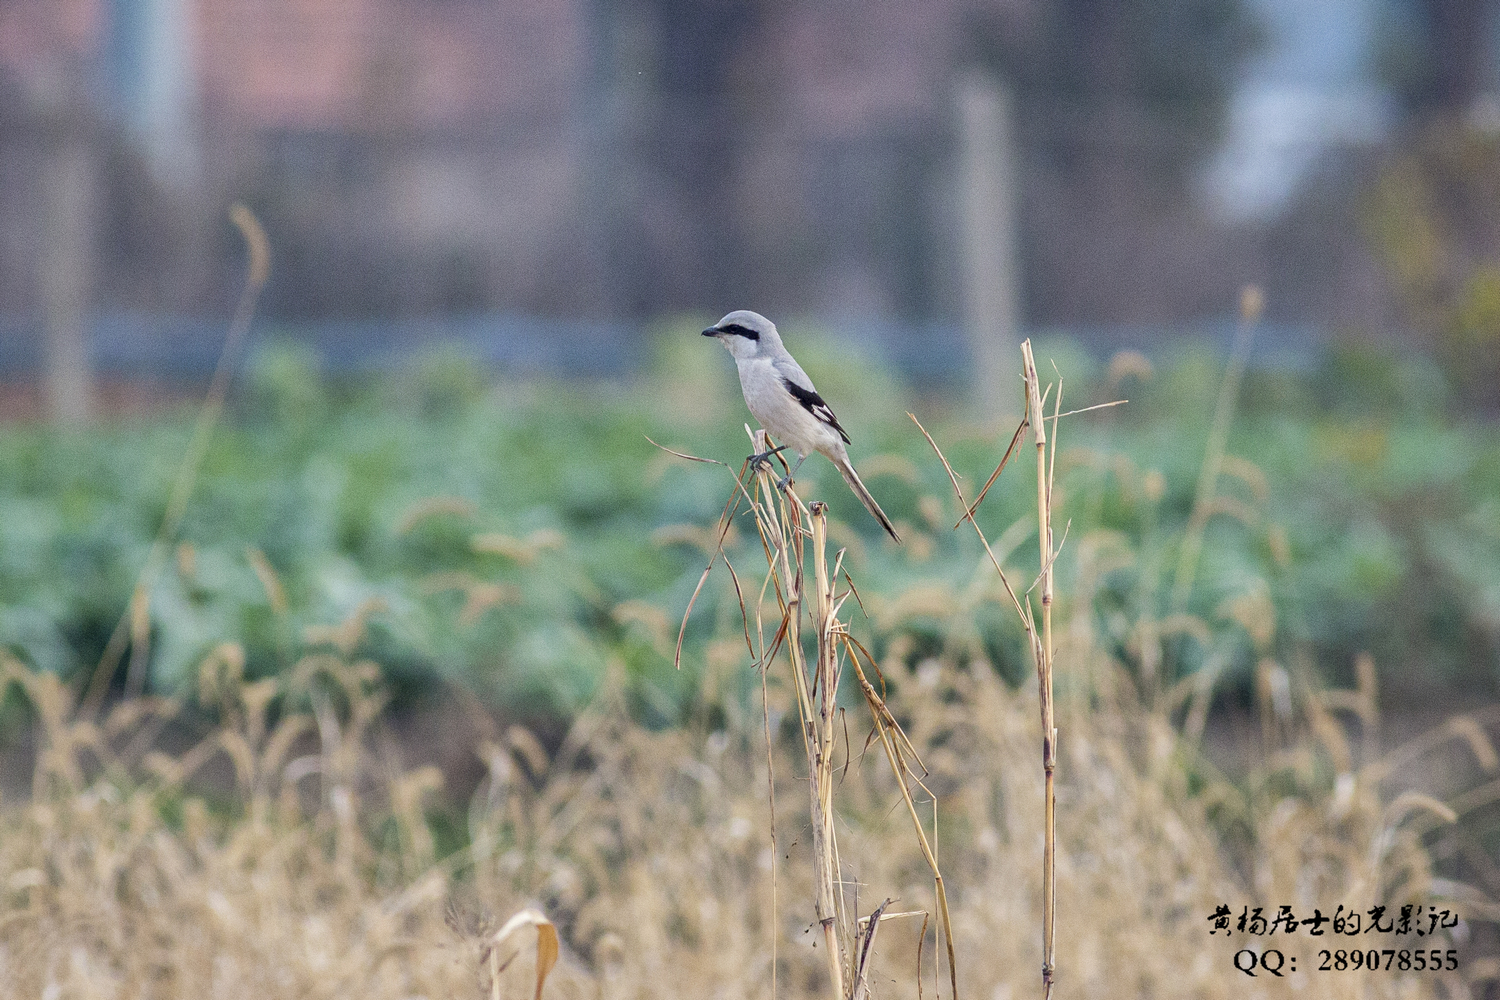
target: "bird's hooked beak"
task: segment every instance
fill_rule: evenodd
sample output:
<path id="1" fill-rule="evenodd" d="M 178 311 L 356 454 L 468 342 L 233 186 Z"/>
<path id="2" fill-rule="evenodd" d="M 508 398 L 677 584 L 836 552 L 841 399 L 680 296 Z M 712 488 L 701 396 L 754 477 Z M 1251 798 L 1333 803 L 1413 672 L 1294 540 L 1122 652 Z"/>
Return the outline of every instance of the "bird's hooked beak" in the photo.
<path id="1" fill-rule="evenodd" d="M 722 332 L 718 327 L 714 326 L 715 327 L 710 327 L 702 331 L 702 335 L 706 337 L 717 337 L 721 336 Z"/>

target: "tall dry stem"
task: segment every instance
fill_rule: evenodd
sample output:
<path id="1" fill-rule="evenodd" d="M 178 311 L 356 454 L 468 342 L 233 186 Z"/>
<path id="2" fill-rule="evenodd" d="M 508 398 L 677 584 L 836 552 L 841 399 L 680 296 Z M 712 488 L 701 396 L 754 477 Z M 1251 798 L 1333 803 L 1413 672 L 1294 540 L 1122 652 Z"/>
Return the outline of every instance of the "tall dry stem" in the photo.
<path id="1" fill-rule="evenodd" d="M 1052 536 L 1052 474 L 1055 462 L 1056 430 L 1055 415 L 1052 454 L 1048 454 L 1041 390 L 1029 339 L 1022 343 L 1027 408 L 1037 450 L 1037 510 L 1039 526 L 1039 555 L 1042 614 L 1041 639 L 1036 659 L 1039 687 L 1044 778 L 1043 931 L 1043 958 L 1042 977 L 1044 996 L 1051 996 L 1055 968 L 1055 807 L 1056 731 L 1053 700 L 1053 649 L 1052 624 L 1054 551 Z M 1061 384 L 1059 380 L 1054 401 L 1054 414 L 1061 410 Z"/>
<path id="2" fill-rule="evenodd" d="M 784 641 L 793 676 L 807 768 L 814 869 L 814 906 L 822 938 L 831 989 L 838 1000 L 864 1000 L 869 994 L 869 966 L 876 932 L 881 921 L 914 914 L 886 914 L 887 899 L 866 920 L 852 917 L 842 889 L 841 864 L 835 827 L 834 774 L 841 654 L 852 663 L 917 834 L 922 853 L 933 875 L 953 997 L 957 996 L 955 952 L 946 891 L 933 849 L 917 812 L 911 789 L 922 781 L 909 762 L 920 764 L 915 751 L 859 665 L 861 653 L 875 670 L 873 658 L 852 638 L 838 615 L 853 589 L 837 592 L 843 553 L 829 567 L 827 509 L 823 502 L 804 504 L 790 484 L 780 489 L 768 461 L 753 469 L 755 496 L 740 481 L 736 493 L 748 501 L 756 520 L 769 573 L 762 594 L 772 585 L 783 613 L 770 650 L 750 648 L 763 671 Z M 811 616 L 816 632 L 816 658 L 810 672 L 802 645 L 802 614 L 809 605 L 804 567 L 809 558 L 812 568 Z M 751 434 L 756 453 L 767 452 L 769 441 L 762 430 Z"/>
<path id="3" fill-rule="evenodd" d="M 1195 491 L 1194 504 L 1184 536 L 1174 577 L 1171 608 L 1175 614 L 1186 609 L 1195 578 L 1207 523 L 1213 509 L 1214 494 L 1223 465 L 1228 437 L 1255 330 L 1264 308 L 1264 295 L 1257 286 L 1247 285 L 1241 290 L 1240 317 L 1224 378 L 1217 399 L 1204 458 Z"/>
<path id="4" fill-rule="evenodd" d="M 129 606 L 114 629 L 99 662 L 89 679 L 83 702 L 87 716 L 95 717 L 104 701 L 127 646 L 131 649 L 125 684 L 126 696 L 138 696 L 145 690 L 149 665 L 150 593 L 189 504 L 203 460 L 224 408 L 233 366 L 254 315 L 258 298 L 270 274 L 270 243 L 257 217 L 244 205 L 236 201 L 228 211 L 247 246 L 247 280 L 227 332 L 208 391 L 201 405 L 193 434 L 180 462 L 160 527 L 135 582 Z"/>
<path id="5" fill-rule="evenodd" d="M 1044 997 L 1051 996 L 1055 970 L 1055 912 L 1056 858 L 1055 797 L 1057 746 L 1053 691 L 1054 661 L 1052 614 L 1054 599 L 1053 565 L 1059 552 L 1053 541 L 1052 510 L 1057 431 L 1061 410 L 1062 381 L 1057 381 L 1052 419 L 1053 431 L 1050 451 L 1045 426 L 1044 403 L 1053 386 L 1043 391 L 1036 368 L 1030 339 L 1021 344 L 1026 413 L 998 466 L 972 504 L 966 502 L 957 476 L 931 434 L 909 413 L 944 466 L 963 513 L 959 523 L 967 520 L 976 532 L 1020 620 L 1033 655 L 1038 682 L 1041 723 L 1044 792 L 1043 906 L 1042 923 L 1043 950 L 1042 981 Z M 1040 587 L 1043 620 L 1038 627 L 1027 590 L 1023 605 L 974 516 L 985 494 L 1009 461 L 1028 424 L 1032 428 L 1036 451 L 1036 487 L 1039 545 L 1039 573 L 1032 588 Z"/>
<path id="6" fill-rule="evenodd" d="M 761 463 L 755 472 L 759 495 L 772 501 L 753 504 L 770 571 L 778 579 L 785 602 L 782 625 L 794 679 L 802 736 L 807 759 L 815 883 L 815 913 L 822 932 L 830 981 L 835 997 L 844 998 L 845 941 L 839 922 L 837 850 L 832 808 L 833 728 L 837 682 L 835 658 L 825 637 L 829 616 L 826 564 L 817 558 L 815 612 L 819 632 L 816 672 L 810 687 L 801 639 L 801 620 L 805 599 L 803 560 L 804 515 L 814 525 L 814 548 L 820 555 L 826 534 L 826 510 L 820 502 L 808 511 L 789 483 L 779 498 L 770 463 Z M 757 453 L 768 450 L 763 430 L 754 436 Z M 821 694 L 818 706 L 813 705 L 814 692 Z"/>

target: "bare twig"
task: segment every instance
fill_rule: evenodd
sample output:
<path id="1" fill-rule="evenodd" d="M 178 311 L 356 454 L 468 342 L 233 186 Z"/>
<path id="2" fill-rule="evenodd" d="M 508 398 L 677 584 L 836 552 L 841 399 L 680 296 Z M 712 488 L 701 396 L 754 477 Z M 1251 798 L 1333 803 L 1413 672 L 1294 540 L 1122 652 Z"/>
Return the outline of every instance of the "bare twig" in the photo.
<path id="1" fill-rule="evenodd" d="M 867 978 L 870 959 L 873 953 L 874 940 L 885 909 L 894 901 L 888 897 L 861 923 L 865 924 L 851 991 L 851 1000 L 865 1000 L 868 996 Z"/>
<path id="2" fill-rule="evenodd" d="M 710 574 L 715 561 L 723 554 L 724 541 L 733 522 L 733 516 L 738 509 L 740 497 L 738 491 L 727 500 L 719 522 L 717 546 L 704 569 L 689 601 L 680 626 L 674 656 L 674 667 L 680 670 L 682 648 L 685 632 L 692 609 L 700 593 Z M 705 461 L 723 465 L 713 460 L 698 459 L 675 452 L 670 453 L 696 461 Z M 737 593 L 739 589 L 737 576 L 735 582 Z M 748 643 L 748 623 L 746 629 Z"/>
<path id="3" fill-rule="evenodd" d="M 971 519 L 983 500 L 988 491 L 1000 474 L 1012 456 L 1027 426 L 1027 421 L 1023 418 L 1016 430 L 1000 462 L 973 502 L 965 511 L 963 516 L 954 525 L 955 530 L 965 519 Z"/>
<path id="4" fill-rule="evenodd" d="M 93 718 L 104 701 L 127 645 L 132 649 L 125 686 L 127 696 L 139 695 L 145 688 L 149 663 L 149 594 L 183 519 L 214 431 L 222 413 L 232 371 L 270 269 L 270 243 L 255 214 L 238 201 L 230 207 L 229 216 L 246 243 L 248 255 L 246 282 L 229 327 L 191 438 L 180 464 L 159 529 L 135 582 L 129 607 L 119 620 L 90 679 L 82 706 L 83 717 Z"/>
<path id="5" fill-rule="evenodd" d="M 1055 413 L 1052 419 L 1054 424 L 1054 434 L 1056 427 L 1056 421 L 1061 417 L 1077 415 L 1103 409 L 1110 408 L 1128 403 L 1128 399 L 1120 399 L 1064 412 L 1057 414 Z"/>
<path id="6" fill-rule="evenodd" d="M 974 529 L 981 542 L 1026 628 L 1030 633 L 1030 617 L 1021 604 L 983 532 L 979 527 L 971 512 L 966 512 L 965 517 Z M 961 507 L 965 505 L 962 491 L 956 474 L 931 435 L 914 415 L 908 412 L 908 416 L 918 427 L 932 448 L 947 472 Z"/>
<path id="7" fill-rule="evenodd" d="M 1039 558 L 1039 575 L 1027 590 L 1025 604 L 1017 596 L 973 515 L 979 504 L 965 505 L 958 477 L 934 440 L 914 415 L 910 415 L 944 466 L 964 514 L 959 523 L 967 519 L 977 534 L 1017 612 L 1033 654 L 1037 674 L 1041 722 L 1044 789 L 1043 899 L 1042 916 L 1043 956 L 1042 981 L 1044 998 L 1051 996 L 1055 972 L 1055 885 L 1056 863 L 1055 811 L 1056 731 L 1053 694 L 1054 650 L 1052 631 L 1052 611 L 1054 600 L 1054 564 L 1061 547 L 1053 544 L 1052 521 L 1056 458 L 1057 423 L 1062 416 L 1098 408 L 1091 407 L 1065 414 L 1061 411 L 1062 380 L 1043 389 L 1038 378 L 1030 341 L 1022 343 L 1026 413 L 1001 462 L 984 489 L 988 489 L 1013 454 L 1024 430 L 1031 426 L 1036 447 L 1036 482 Z M 1040 586 L 1041 622 L 1039 627 L 1030 602 L 1030 591 Z M 1054 388 L 1053 415 L 1045 416 L 1045 402 Z M 892 766 L 900 768 L 893 745 L 886 744 L 888 753 L 893 753 Z M 1049 419 L 1054 427 L 1049 450 L 1046 429 Z M 887 735 L 883 726 L 878 726 L 883 741 Z M 866 688 L 867 699 L 873 694 L 873 688 Z"/>
<path id="8" fill-rule="evenodd" d="M 1233 341 L 1229 360 L 1218 397 L 1196 489 L 1193 509 L 1185 532 L 1173 583 L 1171 609 L 1178 613 L 1186 608 L 1192 590 L 1207 522 L 1213 511 L 1212 502 L 1224 460 L 1228 436 L 1237 402 L 1239 389 L 1247 364 L 1254 333 L 1263 309 L 1263 297 L 1259 288 L 1248 284 L 1241 292 L 1240 321 Z"/>
<path id="9" fill-rule="evenodd" d="M 1043 918 L 1043 955 L 1042 978 L 1044 997 L 1050 997 L 1055 973 L 1055 779 L 1057 733 L 1054 720 L 1052 610 L 1054 591 L 1052 564 L 1051 498 L 1055 463 L 1055 432 L 1052 451 L 1049 457 L 1042 405 L 1043 398 L 1030 343 L 1028 339 L 1022 345 L 1028 412 L 1033 429 L 1037 452 L 1037 493 L 1040 563 L 1042 570 L 1041 593 L 1042 621 L 1040 641 L 1035 645 L 1043 742 L 1044 792 Z M 1060 384 L 1054 414 L 1060 405 Z"/>

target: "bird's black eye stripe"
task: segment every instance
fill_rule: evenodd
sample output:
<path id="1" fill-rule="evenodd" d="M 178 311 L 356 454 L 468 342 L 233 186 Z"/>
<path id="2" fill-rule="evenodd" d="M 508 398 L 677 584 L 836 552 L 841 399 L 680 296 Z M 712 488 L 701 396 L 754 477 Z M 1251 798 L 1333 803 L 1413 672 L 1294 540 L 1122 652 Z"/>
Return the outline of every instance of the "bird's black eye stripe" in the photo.
<path id="1" fill-rule="evenodd" d="M 719 328 L 722 333 L 741 336 L 753 341 L 757 341 L 761 338 L 759 332 L 746 327 L 737 323 L 732 323 Z"/>

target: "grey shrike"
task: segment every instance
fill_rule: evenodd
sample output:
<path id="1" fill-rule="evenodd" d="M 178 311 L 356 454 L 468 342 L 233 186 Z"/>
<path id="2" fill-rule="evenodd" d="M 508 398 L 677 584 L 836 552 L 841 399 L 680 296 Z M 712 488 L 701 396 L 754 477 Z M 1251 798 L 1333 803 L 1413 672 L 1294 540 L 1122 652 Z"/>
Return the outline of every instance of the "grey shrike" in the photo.
<path id="1" fill-rule="evenodd" d="M 824 455 L 834 464 L 856 496 L 898 544 L 901 540 L 892 524 L 861 481 L 849 459 L 845 446 L 850 439 L 805 372 L 784 346 L 773 322 L 750 310 L 736 310 L 725 315 L 718 323 L 702 332 L 704 336 L 717 338 L 735 359 L 746 405 L 765 430 L 783 446 L 793 448 L 800 458 L 780 484 L 783 488 L 794 478 L 807 456 L 815 451 Z"/>

